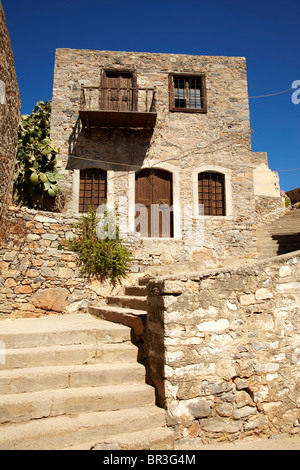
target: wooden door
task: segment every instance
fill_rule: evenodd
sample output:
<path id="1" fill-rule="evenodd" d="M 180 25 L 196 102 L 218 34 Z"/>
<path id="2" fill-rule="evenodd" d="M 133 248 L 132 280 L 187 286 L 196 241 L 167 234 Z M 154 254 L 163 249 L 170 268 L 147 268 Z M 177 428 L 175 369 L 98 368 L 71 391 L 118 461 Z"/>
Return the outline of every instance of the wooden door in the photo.
<path id="1" fill-rule="evenodd" d="M 133 88 L 134 86 L 133 74 L 128 72 L 111 72 L 107 71 L 104 75 L 103 85 L 104 89 L 103 97 L 104 107 L 105 110 L 118 111 L 133 111 L 135 104 L 135 96 Z"/>
<path id="2" fill-rule="evenodd" d="M 172 187 L 172 174 L 163 170 L 155 169 L 144 169 L 137 173 L 135 178 L 136 186 L 135 192 L 136 200 L 136 231 L 141 233 L 143 237 L 151 237 L 168 238 L 173 237 L 173 210 L 172 206 L 173 202 Z"/>

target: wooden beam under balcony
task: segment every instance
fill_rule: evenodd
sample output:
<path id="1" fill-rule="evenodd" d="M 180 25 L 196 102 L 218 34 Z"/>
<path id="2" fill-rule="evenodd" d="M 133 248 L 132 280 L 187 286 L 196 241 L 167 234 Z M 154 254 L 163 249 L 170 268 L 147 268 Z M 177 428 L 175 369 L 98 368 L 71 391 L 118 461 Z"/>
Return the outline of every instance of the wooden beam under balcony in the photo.
<path id="1" fill-rule="evenodd" d="M 79 114 L 83 127 L 89 130 L 92 128 L 137 128 L 152 129 L 155 127 L 157 115 L 156 110 L 156 88 L 122 87 L 106 87 L 92 86 L 86 87 L 82 84 L 81 91 L 80 107 Z"/>
<path id="2" fill-rule="evenodd" d="M 88 129 L 95 128 L 137 128 L 152 129 L 155 127 L 157 116 L 156 112 L 121 111 L 109 110 L 80 110 L 79 113 L 83 127 Z"/>

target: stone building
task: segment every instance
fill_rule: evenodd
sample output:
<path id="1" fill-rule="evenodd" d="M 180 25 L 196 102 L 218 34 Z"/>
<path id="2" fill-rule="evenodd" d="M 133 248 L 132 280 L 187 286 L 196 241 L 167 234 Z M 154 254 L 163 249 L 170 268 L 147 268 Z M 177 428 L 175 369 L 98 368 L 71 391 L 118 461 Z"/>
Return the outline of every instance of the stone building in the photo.
<path id="1" fill-rule="evenodd" d="M 117 213 L 122 235 L 133 248 L 137 262 L 137 270 L 159 265 L 193 263 L 202 267 L 221 266 L 224 261 L 236 258 L 252 258 L 256 256 L 255 232 L 258 214 L 263 215 L 265 208 L 279 209 L 282 204 L 279 187 L 278 175 L 269 169 L 266 153 L 252 153 L 246 67 L 245 57 L 219 57 L 170 54 L 58 49 L 56 53 L 51 128 L 51 136 L 61 149 L 60 165 L 65 177 L 62 188 L 67 196 L 66 212 L 74 214 L 87 211 L 89 204 L 96 208 L 104 202 Z"/>
<path id="2" fill-rule="evenodd" d="M 294 204 L 298 202 L 300 202 L 300 188 L 296 188 L 286 192 L 286 194 L 290 199 L 292 204 Z"/>
<path id="3" fill-rule="evenodd" d="M 0 220 L 3 216 L 11 197 L 14 167 L 17 142 L 17 136 L 20 114 L 20 98 L 11 43 L 6 24 L 6 20 L 1 1 L 0 2 L 0 137 Z"/>

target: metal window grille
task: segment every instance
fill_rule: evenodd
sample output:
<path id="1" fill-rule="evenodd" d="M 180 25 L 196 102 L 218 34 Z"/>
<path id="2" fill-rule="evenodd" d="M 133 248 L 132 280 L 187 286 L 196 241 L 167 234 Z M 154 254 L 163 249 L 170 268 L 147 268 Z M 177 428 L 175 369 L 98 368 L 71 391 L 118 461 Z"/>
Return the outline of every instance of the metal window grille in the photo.
<path id="1" fill-rule="evenodd" d="M 103 170 L 97 169 L 88 169 L 80 171 L 80 183 L 79 206 L 79 212 L 84 213 L 88 212 L 91 206 L 96 212 L 100 205 L 106 202 L 107 196 L 107 172 Z"/>
<path id="2" fill-rule="evenodd" d="M 226 216 L 225 193 L 225 176 L 222 174 L 214 172 L 203 172 L 198 175 L 198 197 L 199 205 L 204 205 L 204 215 L 213 216 Z"/>
<path id="3" fill-rule="evenodd" d="M 202 81 L 201 77 L 180 77 L 174 76 L 174 92 L 175 108 L 202 109 L 203 105 L 202 88 Z"/>

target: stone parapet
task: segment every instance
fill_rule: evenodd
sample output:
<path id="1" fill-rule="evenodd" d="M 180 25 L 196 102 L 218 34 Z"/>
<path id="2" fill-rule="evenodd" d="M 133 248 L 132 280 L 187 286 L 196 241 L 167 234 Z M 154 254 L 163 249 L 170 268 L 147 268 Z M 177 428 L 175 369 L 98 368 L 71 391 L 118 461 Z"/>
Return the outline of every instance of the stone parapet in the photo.
<path id="1" fill-rule="evenodd" d="M 79 217 L 47 212 L 43 212 L 25 208 L 10 207 L 7 214 L 7 218 L 1 230 L 0 257 L 0 316 L 26 317 L 43 315 L 49 313 L 73 313 L 87 308 L 89 302 L 99 301 L 112 292 L 113 287 L 108 281 L 102 282 L 94 278 L 90 279 L 81 272 L 78 263 L 78 254 L 68 250 L 68 241 L 74 236 L 75 226 L 78 221 Z M 115 291 L 121 287 L 116 285 Z"/>
<path id="2" fill-rule="evenodd" d="M 270 436 L 279 433 L 296 434 L 300 432 L 299 374 L 300 370 L 300 322 L 299 317 L 300 293 L 300 251 L 239 268 L 225 269 L 151 279 L 148 285 L 148 321 L 147 334 L 150 374 L 153 383 L 156 387 L 158 400 L 167 410 L 169 417 L 169 425 L 175 428 L 177 438 L 200 437 L 204 442 L 212 440 L 231 440 L 259 434 Z"/>

